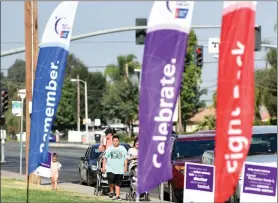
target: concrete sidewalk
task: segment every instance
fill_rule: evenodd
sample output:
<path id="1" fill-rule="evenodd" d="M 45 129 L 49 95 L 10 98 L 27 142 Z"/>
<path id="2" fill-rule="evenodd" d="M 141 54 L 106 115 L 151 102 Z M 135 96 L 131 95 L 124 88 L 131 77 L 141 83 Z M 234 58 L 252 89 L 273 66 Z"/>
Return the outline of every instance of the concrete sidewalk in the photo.
<path id="1" fill-rule="evenodd" d="M 92 187 L 76 184 L 71 183 L 67 182 L 61 182 L 59 183 L 58 184 L 58 189 L 61 189 L 65 191 L 82 194 L 93 196 L 93 190 L 94 188 Z M 6 171 L 1 170 L 1 179 L 11 179 L 23 181 L 26 181 L 26 177 L 25 175 L 21 175 L 17 173 Z M 43 178 L 42 177 L 42 181 L 41 185 L 47 187 L 51 187 L 51 183 L 49 179 Z M 122 191 L 120 195 L 124 202 L 126 195 L 126 193 Z M 149 198 L 151 198 L 151 202 L 160 202 L 160 200 L 152 197 Z M 112 200 L 107 196 L 102 196 L 101 199 L 106 200 Z"/>

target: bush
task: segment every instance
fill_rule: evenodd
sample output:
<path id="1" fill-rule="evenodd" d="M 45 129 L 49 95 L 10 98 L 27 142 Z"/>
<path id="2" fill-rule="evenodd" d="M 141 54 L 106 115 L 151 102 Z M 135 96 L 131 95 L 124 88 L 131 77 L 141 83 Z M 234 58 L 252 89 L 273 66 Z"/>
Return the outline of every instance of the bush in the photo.
<path id="1" fill-rule="evenodd" d="M 260 120 L 255 120 L 253 124 L 256 126 L 265 125 L 277 125 L 277 118 L 271 118 L 271 119 L 265 122 L 264 122 Z"/>
<path id="2" fill-rule="evenodd" d="M 120 139 L 120 142 L 128 143 L 132 143 L 134 141 L 135 137 L 136 136 L 129 137 L 127 133 L 118 133 L 115 135 L 118 135 Z"/>
<path id="3" fill-rule="evenodd" d="M 271 118 L 270 123 L 272 125 L 277 125 L 277 118 Z"/>

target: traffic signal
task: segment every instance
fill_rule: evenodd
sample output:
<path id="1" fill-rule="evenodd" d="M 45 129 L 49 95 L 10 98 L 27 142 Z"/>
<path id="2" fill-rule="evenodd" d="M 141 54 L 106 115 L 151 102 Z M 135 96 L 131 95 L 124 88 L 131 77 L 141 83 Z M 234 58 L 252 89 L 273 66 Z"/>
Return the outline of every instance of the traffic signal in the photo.
<path id="1" fill-rule="evenodd" d="M 1 113 L 4 114 L 4 112 L 8 110 L 8 94 L 7 90 L 1 90 Z"/>
<path id="2" fill-rule="evenodd" d="M 146 29 L 141 29 L 143 30 L 136 30 L 136 45 L 143 45 L 145 41 L 146 33 Z M 147 26 L 147 19 L 145 18 L 136 18 L 136 26 Z"/>
<path id="3" fill-rule="evenodd" d="M 195 60 L 195 65 L 199 67 L 202 67 L 203 63 L 203 46 L 199 45 L 197 46 L 195 46 L 194 58 Z"/>
<path id="4" fill-rule="evenodd" d="M 5 124 L 5 117 L 1 116 L 0 117 L 0 126 L 4 126 Z M 2 135 L 1 134 L 1 136 L 2 136 Z"/>
<path id="5" fill-rule="evenodd" d="M 255 26 L 255 51 L 261 51 L 261 26 Z"/>

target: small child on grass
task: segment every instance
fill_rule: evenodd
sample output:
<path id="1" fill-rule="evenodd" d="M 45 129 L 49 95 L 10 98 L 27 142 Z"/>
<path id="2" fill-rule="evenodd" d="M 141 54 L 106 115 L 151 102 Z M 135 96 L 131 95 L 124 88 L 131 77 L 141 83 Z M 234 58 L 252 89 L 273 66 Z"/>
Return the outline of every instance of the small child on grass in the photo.
<path id="1" fill-rule="evenodd" d="M 52 156 L 51 169 L 50 167 L 51 173 L 52 189 L 53 190 L 57 190 L 57 185 L 59 174 L 59 172 L 62 166 L 57 160 L 57 154 L 55 153 L 53 153 Z"/>

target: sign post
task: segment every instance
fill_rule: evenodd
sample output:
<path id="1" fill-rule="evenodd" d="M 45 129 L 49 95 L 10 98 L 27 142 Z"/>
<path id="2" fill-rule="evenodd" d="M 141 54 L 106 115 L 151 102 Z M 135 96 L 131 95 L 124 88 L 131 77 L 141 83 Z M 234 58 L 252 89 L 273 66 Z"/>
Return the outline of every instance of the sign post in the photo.
<path id="1" fill-rule="evenodd" d="M 277 202 L 277 166 L 271 166 L 255 163 L 246 162 L 243 169 L 243 182 L 240 193 L 240 202 Z"/>
<path id="2" fill-rule="evenodd" d="M 22 89 L 18 91 L 18 95 L 20 96 L 21 100 L 21 106 L 20 110 L 21 110 L 20 116 L 21 114 L 21 119 L 20 134 L 20 174 L 22 174 L 22 162 L 23 150 L 22 143 L 23 127 L 23 106 L 24 100 L 26 96 L 26 89 Z"/>
<path id="3" fill-rule="evenodd" d="M 215 177 L 215 170 L 213 165 L 209 165 L 192 163 L 185 163 L 184 182 L 184 187 L 183 202 L 214 202 Z"/>

